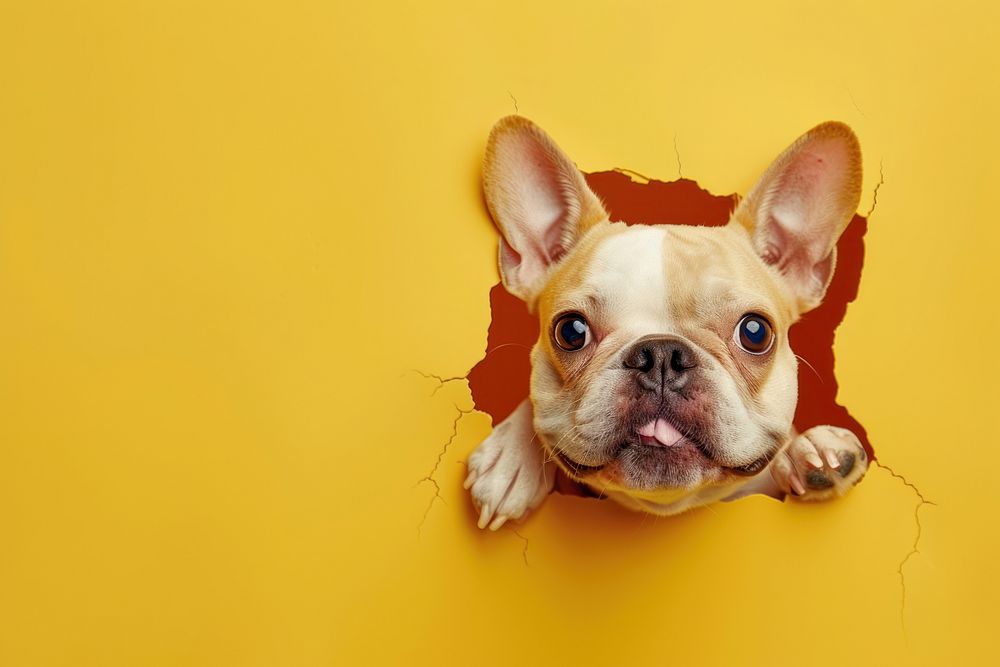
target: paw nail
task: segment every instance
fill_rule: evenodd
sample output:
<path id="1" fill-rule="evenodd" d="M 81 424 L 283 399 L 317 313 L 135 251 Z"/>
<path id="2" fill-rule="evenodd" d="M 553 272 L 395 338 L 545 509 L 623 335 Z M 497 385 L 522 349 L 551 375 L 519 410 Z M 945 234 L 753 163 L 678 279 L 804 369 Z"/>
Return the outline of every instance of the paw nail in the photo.
<path id="1" fill-rule="evenodd" d="M 817 468 L 822 468 L 824 464 L 822 460 L 817 454 L 811 454 L 806 457 L 807 461 L 812 467 Z"/>
<path id="2" fill-rule="evenodd" d="M 482 507 L 482 509 L 477 526 L 481 529 L 485 528 L 489 522 L 489 520 L 492 515 L 489 504 L 487 504 Z"/>
<path id="3" fill-rule="evenodd" d="M 489 527 L 490 531 L 495 531 L 499 529 L 509 518 L 505 515 L 500 515 L 495 519 Z"/>
<path id="4" fill-rule="evenodd" d="M 838 468 L 840 464 L 839 460 L 835 451 L 830 451 L 826 452 L 826 456 L 828 463 L 831 468 Z"/>
<path id="5" fill-rule="evenodd" d="M 805 489 L 801 482 L 795 477 L 790 478 L 790 482 L 793 492 L 797 495 L 802 495 L 805 493 Z"/>

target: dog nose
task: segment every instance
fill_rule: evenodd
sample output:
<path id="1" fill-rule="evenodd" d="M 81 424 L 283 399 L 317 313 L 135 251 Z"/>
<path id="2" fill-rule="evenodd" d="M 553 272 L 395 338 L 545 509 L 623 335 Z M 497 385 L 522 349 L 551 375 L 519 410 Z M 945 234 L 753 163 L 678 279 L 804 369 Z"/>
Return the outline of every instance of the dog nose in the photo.
<path id="1" fill-rule="evenodd" d="M 627 369 L 636 371 L 635 379 L 638 385 L 646 391 L 664 393 L 667 389 L 678 390 L 686 383 L 689 371 L 697 366 L 696 355 L 690 345 L 678 338 L 672 337 L 643 338 L 636 342 L 624 356 L 623 365 Z"/>

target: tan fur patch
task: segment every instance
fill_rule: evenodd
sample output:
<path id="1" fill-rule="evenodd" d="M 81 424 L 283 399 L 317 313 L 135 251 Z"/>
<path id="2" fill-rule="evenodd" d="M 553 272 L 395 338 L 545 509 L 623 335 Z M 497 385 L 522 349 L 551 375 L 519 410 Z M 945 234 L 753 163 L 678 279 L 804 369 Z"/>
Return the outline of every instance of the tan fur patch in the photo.
<path id="1" fill-rule="evenodd" d="M 741 378 L 748 397 L 755 398 L 767 383 L 781 340 L 776 341 L 771 353 L 759 356 L 747 354 L 736 346 L 733 335 L 740 318 L 746 313 L 755 313 L 765 316 L 772 324 L 776 336 L 784 338 L 795 316 L 772 270 L 759 261 L 752 248 L 748 234 L 736 224 L 721 228 L 669 227 L 664 243 L 664 254 L 666 278 L 671 292 L 671 313 L 682 334 L 708 352 L 736 377 Z"/>
<path id="2" fill-rule="evenodd" d="M 577 353 L 567 354 L 555 347 L 552 340 L 551 331 L 552 320 L 558 313 L 557 299 L 576 292 L 576 287 L 584 282 L 594 256 L 604 241 L 629 229 L 624 223 L 612 223 L 606 220 L 603 222 L 592 224 L 573 249 L 554 270 L 540 296 L 536 305 L 541 325 L 538 343 L 563 377 L 564 383 L 581 379 L 575 376 L 589 369 L 596 373 L 603 365 L 590 363 L 596 345 Z M 578 310 L 592 312 L 592 306 L 586 308 L 582 302 Z"/>

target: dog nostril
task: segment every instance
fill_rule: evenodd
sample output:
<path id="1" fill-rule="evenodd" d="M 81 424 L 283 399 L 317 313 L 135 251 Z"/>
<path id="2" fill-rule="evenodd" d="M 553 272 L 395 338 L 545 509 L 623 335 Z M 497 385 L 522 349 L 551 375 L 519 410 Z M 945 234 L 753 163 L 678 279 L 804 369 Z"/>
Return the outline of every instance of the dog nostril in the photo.
<path id="1" fill-rule="evenodd" d="M 692 368 L 696 365 L 687 353 L 685 349 L 681 348 L 677 348 L 672 351 L 670 362 L 671 369 L 678 373 L 682 373 Z"/>
<path id="2" fill-rule="evenodd" d="M 651 371 L 655 364 L 655 356 L 650 348 L 643 348 L 640 353 L 640 363 L 637 367 L 640 371 L 646 372 Z"/>
<path id="3" fill-rule="evenodd" d="M 654 355 L 649 347 L 642 347 L 626 359 L 624 364 L 627 368 L 640 371 L 644 373 L 652 370 L 654 364 Z"/>

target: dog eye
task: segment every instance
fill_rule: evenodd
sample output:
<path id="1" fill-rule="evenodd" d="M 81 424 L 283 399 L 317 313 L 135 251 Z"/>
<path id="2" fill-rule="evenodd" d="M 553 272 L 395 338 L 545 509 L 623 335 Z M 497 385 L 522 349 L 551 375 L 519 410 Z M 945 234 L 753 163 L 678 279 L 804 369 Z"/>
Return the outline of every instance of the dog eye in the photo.
<path id="1" fill-rule="evenodd" d="M 735 338 L 740 347 L 748 353 L 759 355 L 766 353 L 771 349 L 774 339 L 774 334 L 771 326 L 767 319 L 759 315 L 751 313 L 743 316 L 737 326 L 735 333 Z"/>
<path id="2" fill-rule="evenodd" d="M 561 349 L 568 351 L 576 351 L 581 349 L 589 343 L 590 339 L 589 325 L 583 316 L 576 313 L 571 313 L 562 316 L 555 323 L 553 331 L 554 340 Z"/>

